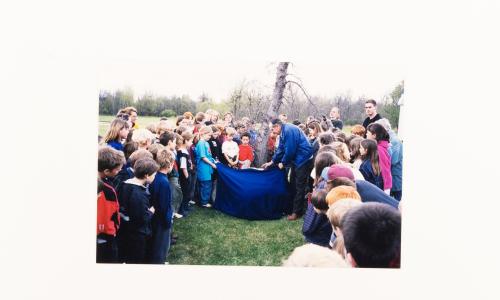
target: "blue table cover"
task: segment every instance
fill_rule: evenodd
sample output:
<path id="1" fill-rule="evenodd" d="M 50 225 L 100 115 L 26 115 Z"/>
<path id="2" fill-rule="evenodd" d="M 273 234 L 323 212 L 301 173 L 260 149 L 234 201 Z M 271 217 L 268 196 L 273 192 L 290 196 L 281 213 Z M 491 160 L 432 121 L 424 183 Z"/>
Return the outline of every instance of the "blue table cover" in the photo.
<path id="1" fill-rule="evenodd" d="M 217 183 L 216 198 L 214 208 L 229 215 L 250 220 L 261 220 L 280 219 L 291 204 L 287 186 L 285 171 L 275 168 L 264 170 L 247 169 L 243 170 L 236 170 L 228 167 L 220 163 L 217 163 Z"/>

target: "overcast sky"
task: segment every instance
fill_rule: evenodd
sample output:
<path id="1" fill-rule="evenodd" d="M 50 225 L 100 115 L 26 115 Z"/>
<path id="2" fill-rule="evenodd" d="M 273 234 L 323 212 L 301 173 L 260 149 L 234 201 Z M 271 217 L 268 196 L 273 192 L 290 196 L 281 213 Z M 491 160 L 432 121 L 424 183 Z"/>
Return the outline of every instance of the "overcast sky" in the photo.
<path id="1" fill-rule="evenodd" d="M 102 62 L 99 67 L 98 82 L 100 90 L 113 90 L 129 87 L 133 89 L 136 98 L 147 92 L 157 95 L 169 96 L 186 94 L 196 101 L 203 92 L 216 101 L 227 99 L 233 89 L 244 80 L 264 89 L 267 93 L 271 94 L 275 79 L 277 62 L 249 61 L 237 61 L 233 62 L 184 60 L 166 61 L 127 60 Z M 300 78 L 306 91 L 312 96 L 322 96 L 331 97 L 341 93 L 350 93 L 354 99 L 362 95 L 378 100 L 384 95 L 390 92 L 400 81 L 405 79 L 405 68 L 400 65 L 383 65 L 379 64 L 363 65 L 346 65 L 304 62 L 294 62 L 288 67 L 288 72 Z"/>

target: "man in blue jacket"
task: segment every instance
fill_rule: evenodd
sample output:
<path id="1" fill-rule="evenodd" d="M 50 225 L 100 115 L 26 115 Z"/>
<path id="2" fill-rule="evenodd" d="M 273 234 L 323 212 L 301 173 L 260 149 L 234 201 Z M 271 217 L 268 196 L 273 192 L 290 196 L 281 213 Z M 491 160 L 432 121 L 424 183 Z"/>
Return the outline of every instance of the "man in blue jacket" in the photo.
<path id="1" fill-rule="evenodd" d="M 308 184 L 308 179 L 313 166 L 313 150 L 307 138 L 301 129 L 292 124 L 284 123 L 279 119 L 272 120 L 272 129 L 274 134 L 279 136 L 279 145 L 271 161 L 262 165 L 263 168 L 266 168 L 273 164 L 282 169 L 286 166 L 290 166 L 292 170 L 291 183 L 295 185 L 295 193 L 293 203 L 293 213 L 288 216 L 288 220 L 296 220 L 304 214 L 306 201 L 305 200 L 306 188 Z"/>

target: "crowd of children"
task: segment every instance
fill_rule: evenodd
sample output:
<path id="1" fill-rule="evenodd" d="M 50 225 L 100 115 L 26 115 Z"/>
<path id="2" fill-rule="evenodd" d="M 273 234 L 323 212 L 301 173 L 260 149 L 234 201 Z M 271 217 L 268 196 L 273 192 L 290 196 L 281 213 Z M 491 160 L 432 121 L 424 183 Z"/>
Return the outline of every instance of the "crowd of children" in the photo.
<path id="1" fill-rule="evenodd" d="M 178 118 L 174 125 L 164 118 L 142 129 L 137 122 L 137 112 L 132 106 L 121 110 L 111 123 L 105 135 L 99 138 L 98 177 L 97 262 L 118 263 L 166 263 L 170 245 L 177 243 L 177 237 L 173 231 L 175 219 L 188 217 L 193 204 L 209 209 L 216 199 L 217 161 L 235 169 L 258 167 L 255 163 L 258 134 L 254 123 L 249 118 L 235 120 L 230 112 L 221 117 L 216 110 L 195 113 L 187 112 Z M 292 123 L 302 129 L 314 150 L 314 167 L 311 176 L 302 232 L 307 243 L 316 244 L 296 250 L 284 265 L 319 265 L 311 261 L 316 255 L 303 256 L 310 251 L 319 255 L 321 259 L 341 257 L 344 263 L 329 261 L 325 265 L 345 265 L 364 267 L 398 267 L 400 254 L 400 215 L 398 208 L 401 197 L 402 144 L 385 118 L 365 126 L 354 125 L 349 136 L 340 129 L 343 125 L 339 118 L 338 109 L 334 108 L 337 119 L 308 117 L 305 123 L 296 120 Z M 279 144 L 281 137 L 271 134 L 267 142 L 268 157 L 262 161 L 267 161 Z M 279 115 L 280 120 L 287 122 L 287 115 Z M 324 249 L 336 254 L 323 254 Z M 297 252 L 301 259 L 292 258 Z"/>

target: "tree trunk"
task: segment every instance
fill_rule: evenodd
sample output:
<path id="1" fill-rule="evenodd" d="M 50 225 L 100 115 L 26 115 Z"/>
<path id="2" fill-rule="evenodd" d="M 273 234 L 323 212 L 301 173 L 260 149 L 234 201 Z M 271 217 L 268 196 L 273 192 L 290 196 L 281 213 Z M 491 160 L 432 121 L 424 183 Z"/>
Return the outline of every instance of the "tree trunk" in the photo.
<path id="1" fill-rule="evenodd" d="M 267 162 L 267 143 L 269 136 L 270 132 L 270 128 L 268 125 L 272 120 L 278 116 L 279 109 L 282 103 L 283 95 L 286 83 L 287 69 L 290 62 L 280 62 L 277 68 L 277 72 L 275 85 L 271 102 L 266 114 L 262 120 L 262 125 L 259 131 L 259 143 L 257 148 L 257 154 L 256 165 L 259 166 L 266 162 Z"/>

